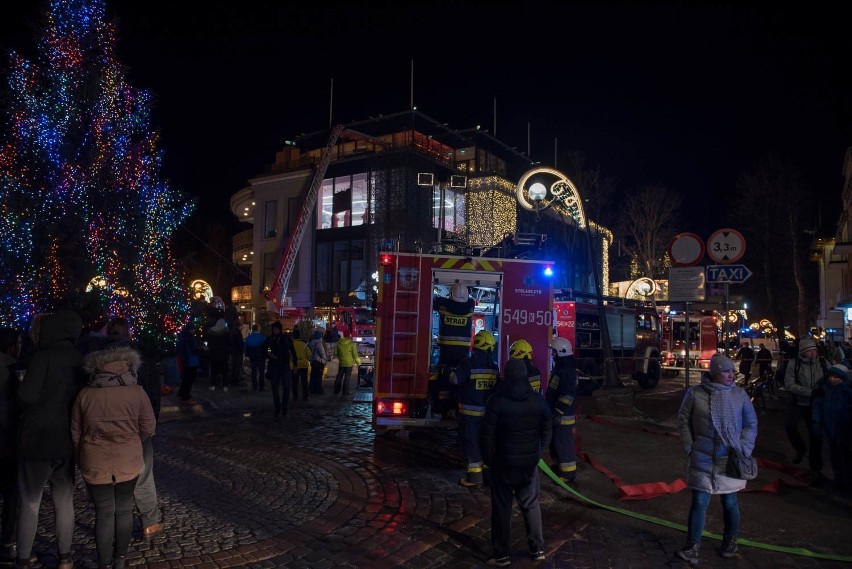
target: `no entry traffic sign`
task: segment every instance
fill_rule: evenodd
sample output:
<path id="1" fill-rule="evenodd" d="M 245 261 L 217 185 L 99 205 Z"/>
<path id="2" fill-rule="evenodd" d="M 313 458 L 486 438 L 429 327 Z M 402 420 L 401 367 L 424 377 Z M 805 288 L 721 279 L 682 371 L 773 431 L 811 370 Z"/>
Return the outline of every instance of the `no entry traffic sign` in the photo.
<path id="1" fill-rule="evenodd" d="M 696 265 L 702 260 L 705 254 L 705 248 L 703 240 L 697 235 L 693 233 L 682 233 L 675 236 L 669 245 L 668 250 L 669 256 L 675 266 L 687 267 Z"/>
<path id="2" fill-rule="evenodd" d="M 745 240 L 742 234 L 734 229 L 727 228 L 718 230 L 711 235 L 707 242 L 706 252 L 716 263 L 723 264 L 729 264 L 734 263 L 743 257 L 746 247 Z"/>

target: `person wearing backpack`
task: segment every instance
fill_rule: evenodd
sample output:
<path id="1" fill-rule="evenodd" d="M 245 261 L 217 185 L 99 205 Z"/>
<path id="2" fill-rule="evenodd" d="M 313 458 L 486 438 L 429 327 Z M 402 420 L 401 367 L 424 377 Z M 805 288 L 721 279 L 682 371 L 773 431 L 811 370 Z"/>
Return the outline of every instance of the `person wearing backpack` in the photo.
<path id="1" fill-rule="evenodd" d="M 323 395 L 322 382 L 325 369 L 325 365 L 328 359 L 323 340 L 323 334 L 319 331 L 315 331 L 313 337 L 307 345 L 311 352 L 310 373 L 310 385 L 309 390 L 311 394 Z"/>
<path id="2" fill-rule="evenodd" d="M 823 442 L 822 433 L 813 427 L 812 395 L 828 377 L 828 365 L 825 358 L 819 357 L 816 342 L 811 338 L 804 338 L 799 341 L 798 356 L 792 364 L 787 366 L 784 382 L 786 391 L 791 395 L 785 421 L 785 429 L 788 439 L 796 452 L 793 463 L 798 465 L 807 453 L 813 484 L 818 485 L 822 480 L 822 454 Z M 809 438 L 807 445 L 799 431 L 799 424 L 803 420 L 806 426 Z"/>

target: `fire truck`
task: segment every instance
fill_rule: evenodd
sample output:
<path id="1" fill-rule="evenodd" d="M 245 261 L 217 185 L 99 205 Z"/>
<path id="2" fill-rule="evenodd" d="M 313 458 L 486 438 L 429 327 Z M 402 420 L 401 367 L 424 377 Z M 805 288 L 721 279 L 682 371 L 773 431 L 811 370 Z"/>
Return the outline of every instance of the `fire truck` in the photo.
<path id="1" fill-rule="evenodd" d="M 629 377 L 646 389 L 652 389 L 658 384 L 660 376 L 661 338 L 659 319 L 655 310 L 649 303 L 621 298 L 604 296 L 602 300 L 613 356 L 619 376 Z M 574 348 L 578 366 L 578 393 L 586 395 L 603 384 L 604 354 L 601 336 L 600 316 L 596 296 L 572 291 L 560 291 L 554 304 L 557 335 L 569 340 Z"/>
<path id="2" fill-rule="evenodd" d="M 501 370 L 508 357 L 509 345 L 522 338 L 533 346 L 533 364 L 545 373 L 550 369 L 550 344 L 553 327 L 551 261 L 394 252 L 380 252 L 377 315 L 377 342 L 373 397 L 373 426 L 378 432 L 441 425 L 441 417 L 435 413 L 429 395 L 430 380 L 434 380 L 437 372 L 437 321 L 433 308 L 435 296 L 449 296 L 448 290 L 456 283 L 465 284 L 476 301 L 471 337 L 481 328 L 492 332 L 496 338 L 495 359 Z"/>
<path id="3" fill-rule="evenodd" d="M 692 369 L 708 369 L 710 358 L 717 353 L 718 334 L 717 329 L 716 316 L 709 312 L 690 315 L 688 332 L 686 321 L 686 315 L 682 313 L 662 315 L 662 357 L 663 371 L 668 374 L 674 375 L 685 369 L 687 357 L 687 341 L 689 350 L 689 364 Z"/>
<path id="4" fill-rule="evenodd" d="M 344 337 L 350 338 L 355 342 L 370 342 L 375 341 L 376 329 L 375 310 L 366 306 L 337 306 L 335 311 L 336 317 L 333 323 Z"/>

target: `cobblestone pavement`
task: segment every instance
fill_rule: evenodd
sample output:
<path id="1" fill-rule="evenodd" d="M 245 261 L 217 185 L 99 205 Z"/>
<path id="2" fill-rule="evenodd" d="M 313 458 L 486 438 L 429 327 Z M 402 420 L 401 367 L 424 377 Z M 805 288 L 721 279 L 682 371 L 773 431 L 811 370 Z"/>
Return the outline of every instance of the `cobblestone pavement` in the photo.
<path id="1" fill-rule="evenodd" d="M 370 427 L 370 404 L 332 394 L 327 378 L 324 395 L 293 404 L 285 420 L 273 418 L 270 393 L 208 392 L 203 378 L 195 390 L 200 405 L 181 409 L 172 395 L 166 398 L 155 442 L 155 473 L 166 530 L 149 542 L 141 539 L 138 522 L 128 558 L 129 565 L 163 569 L 175 567 L 411 568 L 484 568 L 490 553 L 488 488 L 468 490 L 456 484 L 463 470 L 454 429 L 376 437 Z M 682 531 L 589 506 L 545 478 L 541 479 L 547 560 L 536 564 L 527 559 L 522 519 L 517 512 L 514 521 L 513 567 L 574 568 L 629 568 L 688 567 L 673 556 L 685 539 Z M 784 495 L 742 494 L 743 536 L 831 553 L 852 553 L 848 498 L 806 488 Z M 684 461 L 676 439 L 647 432 L 648 425 L 665 430 L 666 421 L 645 419 L 614 426 L 582 420 L 579 429 L 585 450 L 631 482 L 670 481 L 682 475 Z M 580 492 L 595 501 L 685 524 L 689 491 L 651 500 L 619 502 L 611 481 L 584 463 L 579 470 Z M 717 543 L 706 539 L 699 567 L 833 567 L 841 564 L 744 546 L 735 559 L 722 559 L 712 550 Z M 80 481 L 76 498 L 77 522 L 73 552 L 78 567 L 96 567 L 92 508 Z M 47 498 L 42 505 L 42 523 L 35 550 L 41 567 L 56 567 L 50 502 Z M 677 386 L 662 384 L 656 393 L 641 394 L 636 400 L 664 419 L 677 411 Z M 721 510 L 710 507 L 707 530 L 721 531 Z M 790 542 L 789 536 L 803 533 L 811 538 Z M 819 517 L 802 519 L 803 513 L 819 510 Z"/>

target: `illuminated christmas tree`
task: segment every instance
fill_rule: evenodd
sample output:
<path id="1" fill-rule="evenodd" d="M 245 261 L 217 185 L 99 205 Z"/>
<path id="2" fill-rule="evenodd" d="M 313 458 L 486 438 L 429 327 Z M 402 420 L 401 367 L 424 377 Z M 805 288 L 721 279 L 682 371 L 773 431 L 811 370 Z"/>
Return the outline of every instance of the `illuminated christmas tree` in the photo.
<path id="1" fill-rule="evenodd" d="M 105 19 L 105 5 L 101 0 L 49 0 L 43 34 L 38 40 L 37 55 L 32 61 L 15 52 L 10 55 L 5 129 L 0 150 L 0 324 L 26 328 L 34 314 L 66 306 L 129 318 L 139 340 L 160 345 L 169 344 L 188 313 L 187 291 L 170 247 L 175 230 L 191 213 L 192 203 L 160 178 L 161 157 L 157 133 L 150 129 L 151 94 L 126 84 L 124 70 L 115 55 L 116 27 Z"/>

